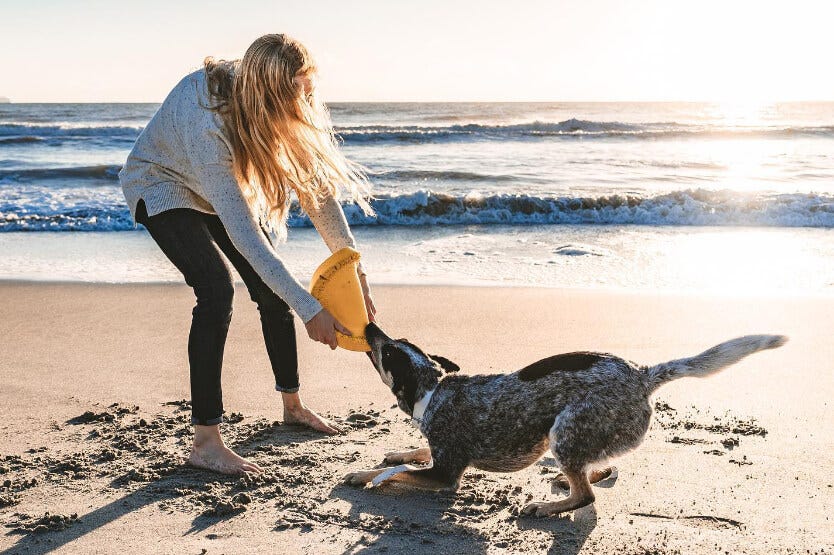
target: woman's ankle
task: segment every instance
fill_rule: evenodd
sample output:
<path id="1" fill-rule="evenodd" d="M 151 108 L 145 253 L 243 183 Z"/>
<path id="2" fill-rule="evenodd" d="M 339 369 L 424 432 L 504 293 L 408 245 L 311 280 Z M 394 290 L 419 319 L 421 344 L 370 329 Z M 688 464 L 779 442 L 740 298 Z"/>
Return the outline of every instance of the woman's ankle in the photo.
<path id="1" fill-rule="evenodd" d="M 286 393 L 288 392 L 281 392 L 283 406 L 284 410 L 290 412 L 300 410 L 305 407 L 302 401 L 298 392 Z"/>
<path id="2" fill-rule="evenodd" d="M 202 425 L 194 425 L 194 429 L 193 448 L 199 448 L 215 445 L 224 445 L 220 432 L 220 428 L 219 424 L 206 426 Z"/>

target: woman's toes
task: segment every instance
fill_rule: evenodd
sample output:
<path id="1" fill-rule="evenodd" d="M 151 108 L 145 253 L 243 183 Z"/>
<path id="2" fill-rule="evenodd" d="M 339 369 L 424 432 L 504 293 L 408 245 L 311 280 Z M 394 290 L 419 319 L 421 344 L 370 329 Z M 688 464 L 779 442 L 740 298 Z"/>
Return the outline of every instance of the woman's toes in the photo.
<path id="1" fill-rule="evenodd" d="M 341 428 L 330 421 L 323 421 L 323 426 L 321 430 L 329 434 L 333 435 L 338 434 L 344 432 Z"/>
<path id="2" fill-rule="evenodd" d="M 301 409 L 292 411 L 285 411 L 285 422 L 304 425 L 318 431 L 332 435 L 340 433 L 344 431 L 334 423 L 320 416 L 313 411 L 305 407 Z"/>
<path id="3" fill-rule="evenodd" d="M 343 431 L 338 425 L 327 419 L 321 417 L 311 411 L 310 425 L 314 428 L 318 430 L 332 435 L 340 433 Z"/>
<path id="4" fill-rule="evenodd" d="M 259 474 L 263 472 L 262 468 L 252 463 L 248 463 L 241 466 L 241 470 L 244 472 Z"/>
<path id="5" fill-rule="evenodd" d="M 321 426 L 317 425 L 310 426 L 317 431 L 322 432 L 328 435 L 338 435 L 339 431 L 329 426 L 325 425 Z"/>
<path id="6" fill-rule="evenodd" d="M 188 459 L 188 463 L 192 466 L 225 474 L 239 474 L 244 472 L 261 473 L 262 469 L 256 464 L 249 461 L 238 455 L 224 445 L 220 446 L 214 445 L 213 446 L 202 448 L 193 448 L 191 454 Z"/>

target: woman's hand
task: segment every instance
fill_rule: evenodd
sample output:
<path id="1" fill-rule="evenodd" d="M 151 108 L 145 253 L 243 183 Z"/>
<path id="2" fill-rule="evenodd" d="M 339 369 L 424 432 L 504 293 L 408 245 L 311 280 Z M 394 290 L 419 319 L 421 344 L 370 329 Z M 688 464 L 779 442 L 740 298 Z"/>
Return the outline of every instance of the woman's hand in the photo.
<path id="1" fill-rule="evenodd" d="M 366 274 L 360 274 L 359 278 L 361 285 L 369 321 L 371 322 L 375 322 L 375 318 L 376 310 L 370 291 L 370 289 L 367 282 L 367 278 Z"/>
<path id="2" fill-rule="evenodd" d="M 337 346 L 336 330 L 348 336 L 352 334 L 330 314 L 326 309 L 323 309 L 305 324 L 309 337 L 314 340 L 330 346 L 333 351 Z"/>

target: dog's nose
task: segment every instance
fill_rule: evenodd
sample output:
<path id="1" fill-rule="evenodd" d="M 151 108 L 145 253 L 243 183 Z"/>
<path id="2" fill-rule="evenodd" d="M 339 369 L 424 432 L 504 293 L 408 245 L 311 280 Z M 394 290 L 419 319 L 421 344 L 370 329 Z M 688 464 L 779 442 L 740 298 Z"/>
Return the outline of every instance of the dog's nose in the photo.
<path id="1" fill-rule="evenodd" d="M 365 330 L 365 334 L 366 340 L 370 343 L 377 341 L 381 339 L 389 339 L 387 335 L 381 330 L 377 324 L 371 322 L 366 326 Z"/>

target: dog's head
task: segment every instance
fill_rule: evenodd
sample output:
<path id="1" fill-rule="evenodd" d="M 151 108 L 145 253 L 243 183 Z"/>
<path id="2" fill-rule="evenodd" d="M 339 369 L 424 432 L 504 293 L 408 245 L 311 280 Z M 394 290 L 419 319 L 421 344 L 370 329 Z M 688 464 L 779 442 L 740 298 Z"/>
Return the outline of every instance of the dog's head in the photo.
<path id="1" fill-rule="evenodd" d="M 396 397 L 400 408 L 407 414 L 412 415 L 416 401 L 436 386 L 443 372 L 457 372 L 460 368 L 450 360 L 436 355 L 428 355 L 415 345 L 404 339 L 393 339 L 388 336 L 374 323 L 369 323 L 364 332 L 371 349 L 368 355 L 384 383 L 389 387 Z"/>

